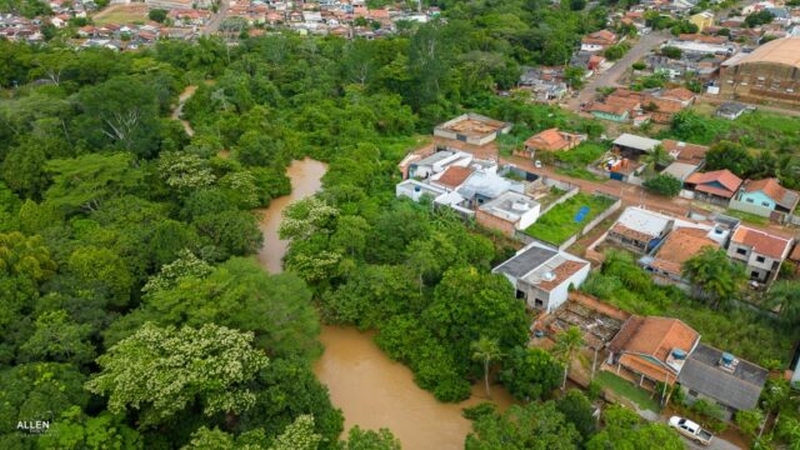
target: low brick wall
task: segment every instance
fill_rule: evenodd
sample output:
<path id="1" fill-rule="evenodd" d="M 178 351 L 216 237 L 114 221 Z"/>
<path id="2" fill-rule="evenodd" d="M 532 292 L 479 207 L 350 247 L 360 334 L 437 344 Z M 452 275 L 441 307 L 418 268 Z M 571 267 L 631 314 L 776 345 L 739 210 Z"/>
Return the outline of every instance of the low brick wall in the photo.
<path id="1" fill-rule="evenodd" d="M 484 227 L 499 231 L 505 235 L 510 237 L 514 237 L 516 232 L 515 225 L 511 222 L 484 212 L 479 208 L 476 212 L 475 216 L 477 223 Z"/>

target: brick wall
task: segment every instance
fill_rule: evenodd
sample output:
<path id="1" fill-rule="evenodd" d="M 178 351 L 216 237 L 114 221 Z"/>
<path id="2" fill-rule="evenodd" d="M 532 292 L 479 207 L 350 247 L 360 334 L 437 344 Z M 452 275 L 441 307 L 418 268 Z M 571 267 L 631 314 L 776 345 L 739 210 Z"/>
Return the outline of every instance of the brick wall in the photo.
<path id="1" fill-rule="evenodd" d="M 478 209 L 475 216 L 477 223 L 487 228 L 493 229 L 502 232 L 505 236 L 514 237 L 516 229 L 513 223 L 498 217 L 489 214 L 479 209 Z"/>

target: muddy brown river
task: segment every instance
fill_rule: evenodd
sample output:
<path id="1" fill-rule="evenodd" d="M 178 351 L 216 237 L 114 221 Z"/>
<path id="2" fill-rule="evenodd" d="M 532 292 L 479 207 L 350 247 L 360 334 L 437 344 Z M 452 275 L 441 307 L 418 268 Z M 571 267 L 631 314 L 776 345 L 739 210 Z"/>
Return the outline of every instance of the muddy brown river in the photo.
<path id="1" fill-rule="evenodd" d="M 323 326 L 320 338 L 326 350 L 314 367 L 316 375 L 329 388 L 332 402 L 344 412 L 346 430 L 355 425 L 370 429 L 388 428 L 401 440 L 404 450 L 439 450 L 462 449 L 465 437 L 471 431 L 471 423 L 461 416 L 461 408 L 475 405 L 487 399 L 481 383 L 475 384 L 471 398 L 459 404 L 444 404 L 439 402 L 428 392 L 421 389 L 414 383 L 412 372 L 401 364 L 392 361 L 374 344 L 371 333 L 362 333 L 353 328 Z M 287 172 L 292 182 L 292 191 L 290 195 L 272 200 L 269 208 L 262 211 L 261 229 L 264 234 L 264 246 L 258 254 L 258 259 L 267 271 L 274 273 L 282 271 L 282 259 L 289 242 L 280 240 L 277 233 L 282 211 L 288 204 L 317 192 L 321 186 L 321 179 L 328 167 L 323 163 L 308 158 L 301 161 L 293 161 Z M 503 410 L 514 402 L 505 390 L 496 385 L 492 390 L 493 401 Z"/>

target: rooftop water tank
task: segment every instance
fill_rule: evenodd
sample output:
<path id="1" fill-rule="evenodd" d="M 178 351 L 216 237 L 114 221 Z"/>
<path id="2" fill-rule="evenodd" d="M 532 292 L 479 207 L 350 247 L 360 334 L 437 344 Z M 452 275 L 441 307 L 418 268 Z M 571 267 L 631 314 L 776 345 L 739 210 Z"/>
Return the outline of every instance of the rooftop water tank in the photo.
<path id="1" fill-rule="evenodd" d="M 731 353 L 724 352 L 721 357 L 721 360 L 722 364 L 728 366 L 732 364 L 734 360 L 734 355 L 730 354 Z"/>
<path id="2" fill-rule="evenodd" d="M 685 359 L 687 355 L 685 351 L 681 349 L 677 348 L 676 348 L 672 350 L 672 357 L 677 360 L 683 360 Z"/>

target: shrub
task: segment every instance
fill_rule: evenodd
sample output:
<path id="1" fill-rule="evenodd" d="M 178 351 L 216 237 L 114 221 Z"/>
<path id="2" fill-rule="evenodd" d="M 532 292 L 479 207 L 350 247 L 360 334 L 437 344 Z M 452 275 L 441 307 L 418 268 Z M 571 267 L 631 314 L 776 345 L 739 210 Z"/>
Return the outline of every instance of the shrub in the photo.
<path id="1" fill-rule="evenodd" d="M 656 194 L 669 197 L 673 197 L 679 194 L 682 187 L 682 182 L 678 179 L 671 175 L 661 173 L 645 181 L 643 185 L 647 190 Z"/>

